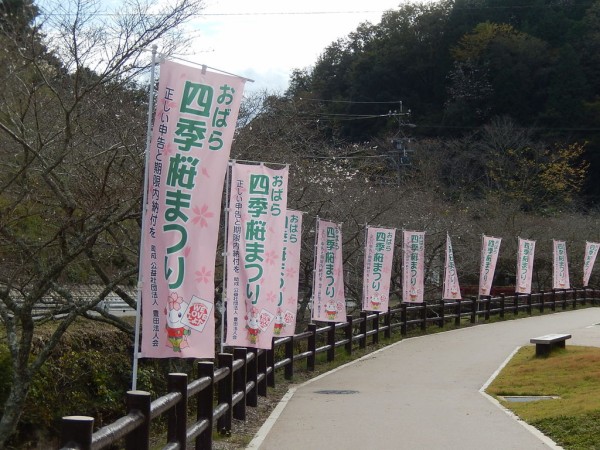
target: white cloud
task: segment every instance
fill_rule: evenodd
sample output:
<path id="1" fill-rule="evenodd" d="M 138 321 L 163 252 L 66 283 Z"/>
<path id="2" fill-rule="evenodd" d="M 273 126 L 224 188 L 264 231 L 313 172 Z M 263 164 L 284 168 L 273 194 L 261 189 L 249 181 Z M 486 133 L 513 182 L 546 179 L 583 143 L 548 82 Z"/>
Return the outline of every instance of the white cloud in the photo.
<path id="1" fill-rule="evenodd" d="M 366 21 L 378 23 L 384 11 L 397 8 L 400 0 L 372 0 L 368 2 L 353 0 L 306 0 L 300 3 L 269 0 L 207 0 L 204 15 L 196 19 L 193 25 L 198 35 L 186 58 L 211 67 L 253 79 L 246 89 L 283 92 L 287 87 L 292 69 L 309 67 L 315 63 L 318 57 L 329 44 L 355 30 L 359 24 Z"/>

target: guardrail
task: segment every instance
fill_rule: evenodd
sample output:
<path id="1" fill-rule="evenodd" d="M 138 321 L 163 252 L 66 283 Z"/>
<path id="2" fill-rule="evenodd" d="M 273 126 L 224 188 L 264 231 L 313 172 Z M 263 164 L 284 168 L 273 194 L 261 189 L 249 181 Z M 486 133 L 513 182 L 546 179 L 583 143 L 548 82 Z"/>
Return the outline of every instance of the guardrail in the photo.
<path id="1" fill-rule="evenodd" d="M 117 445 L 121 448 L 140 450 L 150 449 L 151 424 L 159 418 L 164 418 L 167 424 L 166 443 L 162 449 L 184 449 L 193 441 L 195 449 L 211 449 L 213 428 L 223 434 L 232 433 L 232 419 L 246 420 L 246 407 L 257 407 L 259 396 L 266 396 L 268 387 L 275 387 L 275 371 L 282 369 L 285 380 L 293 380 L 295 367 L 301 361 L 305 361 L 307 371 L 314 371 L 318 354 L 324 354 L 327 362 L 334 361 L 337 349 L 343 347 L 346 354 L 352 354 L 356 343 L 360 349 L 366 348 L 369 340 L 378 345 L 380 334 L 389 339 L 396 329 L 403 336 L 426 333 L 428 326 L 446 327 L 451 322 L 453 327 L 474 324 L 480 320 L 489 321 L 493 314 L 503 319 L 508 313 L 514 317 L 522 313 L 531 315 L 535 310 L 541 312 L 573 309 L 588 303 L 595 305 L 599 303 L 598 291 L 590 289 L 572 289 L 531 294 L 467 299 L 460 301 L 401 305 L 386 312 L 361 313 L 357 316 L 348 316 L 345 323 L 332 323 L 322 327 L 309 323 L 307 331 L 288 337 L 274 339 L 272 350 L 235 348 L 232 353 L 219 353 L 215 361 L 201 361 L 197 363 L 198 378 L 189 383 L 187 374 L 175 373 L 168 375 L 168 394 L 152 401 L 149 393 L 142 391 L 127 391 L 127 414 L 116 421 L 94 432 L 94 418 L 86 416 L 69 416 L 62 419 L 61 449 L 99 450 Z"/>

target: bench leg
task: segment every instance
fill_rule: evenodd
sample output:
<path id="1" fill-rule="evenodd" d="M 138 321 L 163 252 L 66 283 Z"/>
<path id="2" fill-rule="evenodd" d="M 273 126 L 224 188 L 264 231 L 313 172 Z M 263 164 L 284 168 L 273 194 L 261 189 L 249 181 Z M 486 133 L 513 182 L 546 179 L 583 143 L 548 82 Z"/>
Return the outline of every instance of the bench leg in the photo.
<path id="1" fill-rule="evenodd" d="M 551 345 L 549 344 L 536 344 L 536 356 L 540 357 L 541 356 L 548 356 L 550 353 L 551 349 Z"/>

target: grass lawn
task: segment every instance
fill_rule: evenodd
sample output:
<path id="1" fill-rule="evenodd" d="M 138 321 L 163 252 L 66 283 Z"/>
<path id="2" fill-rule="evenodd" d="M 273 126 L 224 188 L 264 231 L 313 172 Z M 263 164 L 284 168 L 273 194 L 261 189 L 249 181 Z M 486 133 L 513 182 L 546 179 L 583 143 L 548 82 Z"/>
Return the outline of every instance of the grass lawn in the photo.
<path id="1" fill-rule="evenodd" d="M 537 428 L 566 449 L 600 449 L 600 348 L 573 346 L 567 345 L 566 349 L 556 349 L 546 358 L 535 357 L 535 346 L 522 347 L 488 388 L 487 393 L 496 397 L 504 406 L 512 411 L 525 421 Z M 497 396 L 548 395 L 559 396 L 559 399 L 543 400 L 531 402 L 507 402 Z"/>

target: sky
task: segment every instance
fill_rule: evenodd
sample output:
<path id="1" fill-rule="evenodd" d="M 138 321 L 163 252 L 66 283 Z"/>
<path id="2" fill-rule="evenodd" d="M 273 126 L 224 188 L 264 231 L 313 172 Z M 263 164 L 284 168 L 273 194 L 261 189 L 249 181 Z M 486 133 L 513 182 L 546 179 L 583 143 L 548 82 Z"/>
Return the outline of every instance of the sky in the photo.
<path id="1" fill-rule="evenodd" d="M 192 25 L 196 37 L 185 59 L 216 69 L 252 79 L 254 83 L 247 83 L 246 92 L 251 91 L 281 93 L 287 88 L 290 75 L 293 69 L 302 69 L 313 66 L 326 47 L 338 39 L 346 36 L 364 22 L 379 23 L 382 15 L 387 10 L 394 9 L 408 0 L 303 0 L 298 2 L 267 0 L 205 0 L 206 7 Z"/>

